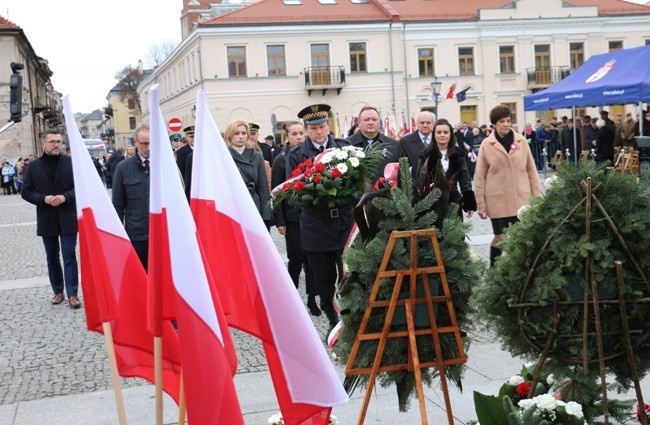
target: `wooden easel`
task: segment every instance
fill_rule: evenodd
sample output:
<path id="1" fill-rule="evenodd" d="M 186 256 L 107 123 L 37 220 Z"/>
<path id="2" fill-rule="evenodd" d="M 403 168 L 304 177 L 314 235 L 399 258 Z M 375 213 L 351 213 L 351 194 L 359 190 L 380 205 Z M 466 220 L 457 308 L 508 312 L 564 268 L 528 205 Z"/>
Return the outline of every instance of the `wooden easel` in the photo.
<path id="1" fill-rule="evenodd" d="M 363 424 L 376 378 L 379 372 L 404 370 L 413 371 L 415 375 L 422 425 L 428 425 L 422 381 L 421 368 L 438 367 L 449 425 L 454 425 L 444 365 L 462 364 L 467 360 L 460 333 L 442 259 L 435 229 L 410 231 L 393 231 L 390 237 L 370 295 L 369 301 L 354 342 L 346 367 L 346 376 L 369 374 L 369 381 L 357 425 Z M 404 364 L 381 365 L 384 349 L 389 338 L 409 338 L 409 355 L 408 362 Z M 388 270 L 389 263 L 396 240 L 403 238 L 410 238 L 410 262 L 408 269 Z M 354 365 L 361 342 L 374 340 L 379 341 L 372 368 L 355 368 Z M 418 240 L 422 237 L 430 238 L 436 263 L 429 267 L 418 267 Z M 416 337 L 432 336 L 435 352 L 435 360 L 420 363 L 417 350 Z M 373 309 L 388 309 L 382 331 L 378 333 L 365 333 Z M 440 334 L 452 334 L 455 339 L 458 356 L 454 358 L 443 359 Z M 391 325 L 397 306 L 404 306 L 407 325 L 407 330 L 391 330 Z M 446 305 L 450 321 L 450 326 L 438 327 L 434 310 L 434 302 Z M 429 323 L 430 327 L 415 329 L 415 312 L 417 304 L 425 304 Z M 387 278 L 394 279 L 395 282 L 390 300 L 376 300 L 382 280 Z M 429 275 L 438 275 L 440 279 L 440 296 L 432 296 L 428 281 Z M 409 298 L 399 298 L 404 277 L 409 279 Z M 416 298 L 417 277 L 420 277 L 425 296 Z"/>

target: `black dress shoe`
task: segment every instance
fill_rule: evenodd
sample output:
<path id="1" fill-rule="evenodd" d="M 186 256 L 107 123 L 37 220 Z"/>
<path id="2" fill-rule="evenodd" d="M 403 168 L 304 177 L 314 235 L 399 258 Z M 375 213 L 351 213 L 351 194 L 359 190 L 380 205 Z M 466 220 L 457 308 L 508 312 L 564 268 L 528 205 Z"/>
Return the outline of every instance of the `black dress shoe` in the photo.
<path id="1" fill-rule="evenodd" d="M 307 306 L 309 310 L 311 315 L 317 317 L 322 315 L 321 311 L 316 302 L 315 298 L 313 297 L 308 297 L 308 299 Z"/>

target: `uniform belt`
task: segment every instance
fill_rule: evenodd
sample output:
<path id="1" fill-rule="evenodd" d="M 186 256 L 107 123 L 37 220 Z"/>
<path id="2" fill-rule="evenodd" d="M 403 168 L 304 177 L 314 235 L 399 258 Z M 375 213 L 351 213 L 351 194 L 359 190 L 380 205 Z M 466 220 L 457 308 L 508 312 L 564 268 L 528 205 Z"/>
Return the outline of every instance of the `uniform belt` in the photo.
<path id="1" fill-rule="evenodd" d="M 346 206 L 345 207 L 331 208 L 332 209 L 321 208 L 303 207 L 303 211 L 309 215 L 325 218 L 337 218 L 342 215 L 346 212 L 352 212 L 352 207 Z"/>

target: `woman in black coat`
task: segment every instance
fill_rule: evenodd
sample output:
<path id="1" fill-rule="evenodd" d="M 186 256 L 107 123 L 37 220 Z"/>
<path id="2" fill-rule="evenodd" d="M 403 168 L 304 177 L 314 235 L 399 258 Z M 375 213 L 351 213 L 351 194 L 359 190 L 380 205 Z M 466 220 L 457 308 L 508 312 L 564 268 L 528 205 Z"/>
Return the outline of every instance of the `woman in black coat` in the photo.
<path id="1" fill-rule="evenodd" d="M 436 227 L 441 230 L 443 221 L 446 216 L 451 202 L 459 205 L 458 211 L 460 219 L 463 220 L 463 210 L 467 213 L 468 218 L 472 216 L 477 207 L 471 181 L 464 154 L 457 148 L 452 126 L 447 120 L 441 119 L 436 122 L 433 129 L 433 138 L 436 143 L 430 143 L 428 147 L 424 149 L 420 155 L 417 172 L 418 179 L 417 184 L 418 194 L 422 199 L 434 188 L 440 189 L 441 195 L 437 202 L 432 207 L 437 213 Z"/>

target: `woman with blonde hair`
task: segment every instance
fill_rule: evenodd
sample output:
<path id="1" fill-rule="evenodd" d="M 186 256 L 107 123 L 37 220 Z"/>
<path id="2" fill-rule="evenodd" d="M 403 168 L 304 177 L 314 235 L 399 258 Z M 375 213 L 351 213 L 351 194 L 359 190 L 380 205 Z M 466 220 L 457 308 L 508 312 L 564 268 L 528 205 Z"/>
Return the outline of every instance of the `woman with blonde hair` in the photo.
<path id="1" fill-rule="evenodd" d="M 224 133 L 224 140 L 259 212 L 269 229 L 271 220 L 271 214 L 269 202 L 270 198 L 269 183 L 268 181 L 263 158 L 256 143 L 250 139 L 250 132 L 248 123 L 243 120 L 234 120 L 229 123 Z"/>

